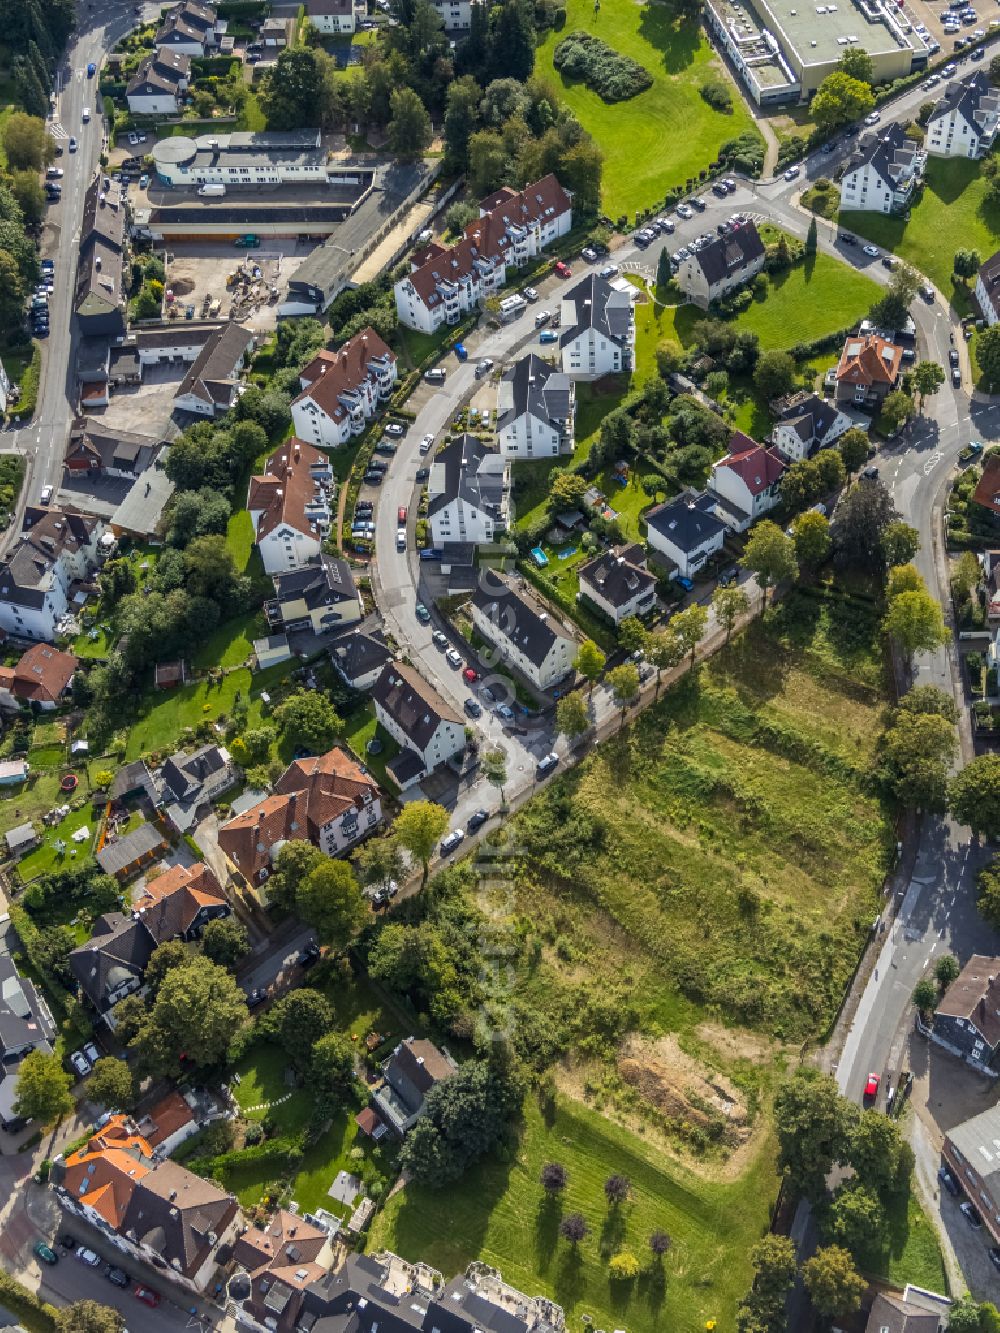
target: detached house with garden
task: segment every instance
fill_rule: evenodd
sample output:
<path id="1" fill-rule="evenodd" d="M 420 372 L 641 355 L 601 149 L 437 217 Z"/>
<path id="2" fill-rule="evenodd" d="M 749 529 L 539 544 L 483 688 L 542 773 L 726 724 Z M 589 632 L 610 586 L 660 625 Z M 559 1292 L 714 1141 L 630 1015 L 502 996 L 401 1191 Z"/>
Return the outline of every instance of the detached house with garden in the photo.
<path id="1" fill-rule="evenodd" d="M 980 159 L 992 148 L 1000 118 L 1000 93 L 994 88 L 986 71 L 981 69 L 961 80 L 948 84 L 943 95 L 934 107 L 925 129 L 927 151 L 932 156 Z"/>
<path id="2" fill-rule="evenodd" d="M 941 998 L 934 1012 L 933 1029 L 935 1037 L 946 1043 L 964 1058 L 981 1065 L 990 1065 L 1000 1047 L 1000 958 L 974 954 Z"/>
<path id="3" fill-rule="evenodd" d="M 789 462 L 802 461 L 820 449 L 832 446 L 839 438 L 856 424 L 844 410 L 813 392 L 801 391 L 782 400 L 778 408 L 778 418 L 771 434 L 771 442 L 780 455 Z"/>
<path id="4" fill-rule="evenodd" d="M 377 1088 L 373 1095 L 373 1100 L 380 1115 L 401 1137 L 411 1128 L 423 1111 L 427 1094 L 438 1084 L 457 1072 L 458 1066 L 447 1051 L 443 1051 L 428 1040 L 409 1037 L 397 1046 L 384 1066 L 384 1083 Z"/>
<path id="5" fill-rule="evenodd" d="M 707 489 L 717 498 L 722 516 L 727 518 L 735 531 L 742 532 L 780 503 L 780 480 L 787 466 L 776 451 L 759 444 L 737 431 L 731 439 L 729 453 L 712 465 Z"/>
<path id="6" fill-rule="evenodd" d="M 702 308 L 749 281 L 765 267 L 766 250 L 755 223 L 751 220 L 727 224 L 723 233 L 695 246 L 681 264 L 675 276 L 675 281 L 689 301 Z"/>
<path id="7" fill-rule="evenodd" d="M 102 520 L 75 511 L 29 506 L 25 513 L 25 530 L 0 568 L 0 629 L 16 637 L 48 641 L 55 639 L 60 625 L 78 609 L 79 584 L 90 580 L 101 565 L 108 544 L 104 542 L 105 526 Z"/>
<path id="8" fill-rule="evenodd" d="M 190 84 L 191 57 L 168 47 L 160 47 L 141 64 L 127 85 L 126 98 L 130 112 L 134 115 L 175 115 L 180 107 L 183 94 Z"/>
<path id="9" fill-rule="evenodd" d="M 377 721 L 401 748 L 399 753 L 387 762 L 386 769 L 401 790 L 406 790 L 443 764 L 461 758 L 466 748 L 465 724 L 460 714 L 412 668 L 397 661 L 390 661 L 383 669 L 373 687 L 372 695 Z"/>
<path id="10" fill-rule="evenodd" d="M 617 626 L 625 619 L 633 616 L 642 617 L 654 609 L 656 598 L 656 577 L 646 568 L 646 554 L 643 545 L 637 544 L 612 548 L 578 567 L 579 598 L 591 603 Z"/>
<path id="11" fill-rule="evenodd" d="M 687 493 L 647 511 L 647 542 L 651 548 L 665 556 L 672 566 L 671 573 L 689 579 L 704 565 L 711 555 L 722 549 L 728 526 L 716 513 L 717 504 L 714 495 Z"/>
<path id="12" fill-rule="evenodd" d="M 469 605 L 473 624 L 482 637 L 499 651 L 503 660 L 539 691 L 545 691 L 570 674 L 577 649 L 576 641 L 569 630 L 503 576 L 484 570 Z"/>
<path id="13" fill-rule="evenodd" d="M 637 289 L 620 279 L 620 284 L 591 273 L 561 298 L 560 352 L 563 371 L 574 378 L 586 381 L 598 379 L 606 375 L 631 371 L 634 365 L 636 332 L 633 306 Z"/>
<path id="14" fill-rule="evenodd" d="M 849 335 L 846 341 L 835 374 L 835 399 L 837 403 L 848 405 L 871 412 L 876 412 L 886 397 L 899 385 L 902 362 L 902 348 L 875 333 Z"/>

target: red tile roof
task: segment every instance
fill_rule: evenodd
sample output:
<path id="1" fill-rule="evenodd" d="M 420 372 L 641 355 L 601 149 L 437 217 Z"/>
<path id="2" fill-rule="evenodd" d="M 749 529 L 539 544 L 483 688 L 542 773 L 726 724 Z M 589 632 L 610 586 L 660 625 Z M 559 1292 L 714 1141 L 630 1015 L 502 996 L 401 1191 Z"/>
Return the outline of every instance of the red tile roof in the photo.
<path id="1" fill-rule="evenodd" d="M 875 334 L 849 336 L 845 343 L 836 374 L 837 382 L 854 385 L 895 384 L 898 377 L 902 356 L 902 349 Z"/>
<path id="2" fill-rule="evenodd" d="M 758 495 L 778 481 L 785 469 L 785 463 L 774 450 L 748 440 L 748 447 L 741 447 L 737 452 L 733 447 L 748 437 L 735 435 L 730 443 L 731 452 L 715 465 L 719 468 L 727 468 L 741 478 L 752 495 Z"/>
<path id="3" fill-rule="evenodd" d="M 973 492 L 972 499 L 980 505 L 1000 515 L 1000 455 L 993 455 L 985 459 L 982 474 Z"/>
<path id="4" fill-rule="evenodd" d="M 30 702 L 55 703 L 68 686 L 77 667 L 77 660 L 72 655 L 64 653 L 46 644 L 36 644 L 25 652 L 13 670 L 12 691 L 16 697 Z"/>
<path id="5" fill-rule="evenodd" d="M 300 373 L 300 381 L 307 385 L 294 401 L 312 400 L 333 420 L 341 421 L 347 413 L 340 400 L 343 394 L 360 389 L 369 377 L 369 365 L 373 359 L 385 357 L 395 363 L 396 357 L 375 330 L 369 327 L 361 331 L 335 352 L 323 348 Z"/>
<path id="6" fill-rule="evenodd" d="M 202 907 L 217 907 L 226 904 L 226 899 L 213 872 L 203 863 L 192 866 L 174 865 L 163 874 L 147 880 L 142 891 L 135 901 L 134 907 L 158 943 L 188 931 Z"/>
<path id="7" fill-rule="evenodd" d="M 327 466 L 326 456 L 305 441 L 293 437 L 280 445 L 266 461 L 264 474 L 251 477 L 247 506 L 250 511 L 260 511 L 255 539 L 259 542 L 283 523 L 302 533 L 314 533 L 314 524 L 306 515 L 306 507 L 316 494 L 316 482 L 310 470 L 313 465 Z"/>
<path id="8" fill-rule="evenodd" d="M 196 1118 L 191 1108 L 180 1093 L 175 1090 L 171 1090 L 149 1110 L 140 1123 L 139 1128 L 151 1147 L 155 1148 L 189 1123 L 194 1123 Z"/>

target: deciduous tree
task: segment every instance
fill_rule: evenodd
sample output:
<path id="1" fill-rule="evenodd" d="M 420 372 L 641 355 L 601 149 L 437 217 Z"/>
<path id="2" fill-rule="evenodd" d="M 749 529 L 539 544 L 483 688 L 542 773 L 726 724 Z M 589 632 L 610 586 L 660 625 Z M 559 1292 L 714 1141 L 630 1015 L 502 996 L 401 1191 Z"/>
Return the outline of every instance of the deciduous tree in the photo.
<path id="1" fill-rule="evenodd" d="M 708 609 L 699 603 L 693 601 L 689 606 L 672 617 L 670 627 L 676 637 L 682 653 L 690 658 L 689 666 L 693 667 L 697 647 L 704 635 L 708 622 Z"/>
<path id="2" fill-rule="evenodd" d="M 734 582 L 726 586 L 719 585 L 713 593 L 712 604 L 717 621 L 725 630 L 727 644 L 738 620 L 749 612 L 749 599 L 744 589 Z"/>
<path id="3" fill-rule="evenodd" d="M 920 547 L 919 531 L 907 523 L 898 520 L 889 523 L 883 532 L 881 544 L 885 565 L 891 568 L 904 565 L 913 560 Z"/>
<path id="4" fill-rule="evenodd" d="M 770 350 L 760 354 L 754 373 L 755 386 L 764 398 L 769 401 L 789 393 L 795 383 L 795 362 L 789 353 L 779 350 Z"/>
<path id="5" fill-rule="evenodd" d="M 834 1078 L 811 1067 L 803 1067 L 787 1078 L 778 1091 L 775 1103 L 775 1113 L 779 1144 L 779 1161 L 791 1184 L 813 1201 L 822 1198 L 826 1188 L 826 1179 L 834 1165 L 846 1161 L 857 1109 L 841 1097 Z"/>
<path id="6" fill-rule="evenodd" d="M 540 1175 L 540 1182 L 547 1194 L 553 1195 L 561 1193 L 565 1188 L 568 1182 L 568 1176 L 565 1168 L 562 1164 L 555 1162 L 549 1162 L 542 1167 Z"/>
<path id="7" fill-rule="evenodd" d="M 992 839 L 1000 838 L 1000 755 L 986 754 L 974 758 L 950 781 L 948 795 L 950 812 L 959 822 L 969 826 L 976 835 Z"/>
<path id="8" fill-rule="evenodd" d="M 117 1310 L 92 1300 L 84 1300 L 56 1310 L 54 1316 L 55 1333 L 125 1333 L 125 1317 Z"/>
<path id="9" fill-rule="evenodd" d="M 361 884 L 382 887 L 392 883 L 398 884 L 403 878 L 404 866 L 400 847 L 394 836 L 371 838 L 358 849 L 354 857 L 355 869 Z"/>
<path id="10" fill-rule="evenodd" d="M 586 702 L 578 691 L 574 691 L 557 700 L 555 716 L 557 731 L 565 736 L 571 745 L 583 735 L 591 726 L 591 719 Z"/>
<path id="11" fill-rule="evenodd" d="M 824 1227 L 824 1234 L 847 1249 L 853 1256 L 859 1256 L 868 1246 L 879 1249 L 885 1230 L 885 1217 L 882 1204 L 876 1191 L 860 1178 L 856 1178 L 838 1187 L 830 1204 Z"/>
<path id="12" fill-rule="evenodd" d="M 87 1098 L 110 1110 L 127 1111 L 131 1109 L 135 1093 L 133 1076 L 128 1064 L 123 1058 L 103 1057 L 96 1061 L 87 1086 Z"/>
<path id="13" fill-rule="evenodd" d="M 982 330 L 978 335 L 976 347 L 976 358 L 987 386 L 994 389 L 1000 382 L 1000 325 L 993 325 Z"/>
<path id="14" fill-rule="evenodd" d="M 500 746 L 482 754 L 480 762 L 481 771 L 488 782 L 499 790 L 501 798 L 501 805 L 505 804 L 504 790 L 508 781 L 507 758 L 506 753 Z"/>
<path id="15" fill-rule="evenodd" d="M 606 662 L 606 656 L 592 639 L 585 639 L 580 645 L 576 656 L 571 666 L 588 682 L 590 694 L 604 669 Z"/>
<path id="16" fill-rule="evenodd" d="M 934 974 L 942 993 L 958 978 L 961 969 L 956 958 L 950 954 L 944 954 L 937 959 L 934 966 Z"/>
<path id="17" fill-rule="evenodd" d="M 900 518 L 887 489 L 880 481 L 865 481 L 852 487 L 840 500 L 831 529 L 835 562 L 841 567 L 855 566 L 868 569 L 885 567 L 883 536 L 888 526 Z"/>
<path id="18" fill-rule="evenodd" d="M 981 264 L 981 259 L 978 251 L 974 249 L 963 249 L 956 251 L 953 264 L 953 270 L 954 274 L 965 281 L 975 277 Z"/>
<path id="19" fill-rule="evenodd" d="M 351 865 L 345 861 L 324 857 L 297 886 L 295 897 L 296 911 L 303 921 L 314 927 L 320 941 L 333 947 L 336 952 L 342 952 L 362 927 L 366 914 L 365 903 Z"/>
<path id="20" fill-rule="evenodd" d="M 920 1012 L 925 1017 L 935 1009 L 939 998 L 939 992 L 937 986 L 927 978 L 923 978 L 915 987 L 912 998 L 914 1004 Z"/>
<path id="21" fill-rule="evenodd" d="M 863 47 L 850 47 L 843 52 L 838 63 L 838 69 L 851 77 L 871 86 L 874 81 L 874 70 L 872 58 Z"/>
<path id="22" fill-rule="evenodd" d="M 795 517 L 792 523 L 792 528 L 795 556 L 800 566 L 812 570 L 819 568 L 829 556 L 832 542 L 829 521 L 825 516 L 814 510 L 809 510 Z"/>
<path id="23" fill-rule="evenodd" d="M 917 395 L 918 405 L 921 412 L 926 397 L 935 393 L 945 383 L 945 373 L 943 367 L 935 361 L 922 361 L 916 365 L 913 371 L 913 382 Z"/>
<path id="24" fill-rule="evenodd" d="M 841 455 L 847 474 L 852 474 L 860 469 L 867 459 L 870 442 L 867 433 L 858 427 L 852 427 L 837 441 L 837 447 Z"/>
<path id="25" fill-rule="evenodd" d="M 390 99 L 391 117 L 388 128 L 389 144 L 395 154 L 403 160 L 411 160 L 420 156 L 431 143 L 432 135 L 430 116 L 416 92 L 408 87 L 394 89 Z"/>
<path id="26" fill-rule="evenodd" d="M 621 709 L 621 723 L 623 726 L 628 707 L 638 698 L 640 686 L 638 670 L 633 662 L 624 662 L 608 671 L 606 681 L 613 694 L 616 704 Z"/>
<path id="27" fill-rule="evenodd" d="M 795 1245 L 789 1236 L 770 1234 L 753 1246 L 750 1256 L 754 1272 L 753 1281 L 737 1312 L 737 1333 L 783 1333 L 786 1297 L 795 1279 L 797 1271 Z"/>
<path id="28" fill-rule="evenodd" d="M 426 885 L 430 859 L 437 844 L 447 830 L 449 822 L 449 812 L 440 805 L 426 801 L 415 801 L 406 804 L 397 819 L 394 828 L 395 835 L 402 847 L 422 864 L 422 883 Z"/>
<path id="29" fill-rule="evenodd" d="M 573 1212 L 563 1218 L 559 1226 L 560 1235 L 571 1243 L 574 1248 L 590 1234 L 590 1227 L 581 1213 Z"/>
<path id="30" fill-rule="evenodd" d="M 27 1120 L 36 1120 L 43 1128 L 60 1120 L 74 1110 L 74 1103 L 70 1091 L 74 1079 L 64 1071 L 59 1055 L 36 1049 L 29 1052 L 20 1063 L 17 1074 L 17 1089 L 14 1104 L 14 1114 Z"/>
<path id="31" fill-rule="evenodd" d="M 897 711 L 891 726 L 886 729 L 882 742 L 884 775 L 893 793 L 902 804 L 911 805 L 922 811 L 943 812 L 947 806 L 947 787 L 949 767 L 956 748 L 956 735 L 953 724 L 940 715 L 917 713 L 902 709 Z"/>
<path id="32" fill-rule="evenodd" d="M 917 651 L 930 651 L 946 643 L 949 637 L 944 622 L 940 605 L 925 589 L 902 592 L 893 598 L 883 621 L 883 629 L 893 640 L 906 659 L 910 660 Z"/>
<path id="33" fill-rule="evenodd" d="M 770 520 L 764 519 L 752 528 L 744 551 L 743 565 L 756 575 L 762 589 L 762 596 L 765 601 L 768 589 L 784 579 L 791 579 L 797 575 L 798 569 L 793 539 L 786 536 L 778 526 Z"/>
<path id="34" fill-rule="evenodd" d="M 831 1317 L 845 1318 L 860 1309 L 862 1297 L 867 1289 L 867 1282 L 859 1274 L 848 1251 L 838 1246 L 820 1248 L 802 1267 L 803 1280 L 819 1314 Z"/>
<path id="35" fill-rule="evenodd" d="M 337 1106 L 343 1106 L 353 1094 L 356 1082 L 353 1045 L 346 1034 L 334 1031 L 319 1037 L 313 1045 L 309 1068 L 311 1081 L 327 1101 Z"/>
<path id="36" fill-rule="evenodd" d="M 859 120 L 871 111 L 874 105 L 874 96 L 869 84 L 841 70 L 836 70 L 823 80 L 813 99 L 812 106 L 813 119 L 821 130 L 829 131 Z"/>
<path id="37" fill-rule="evenodd" d="M 14 110 L 4 121 L 0 135 L 9 168 L 13 170 L 28 170 L 38 173 L 55 159 L 55 143 L 43 119 Z"/>
<path id="38" fill-rule="evenodd" d="M 882 405 L 881 415 L 886 425 L 891 433 L 898 431 L 914 413 L 914 402 L 911 396 L 900 388 L 888 394 Z"/>
<path id="39" fill-rule="evenodd" d="M 175 1073 L 182 1056 L 190 1065 L 205 1068 L 222 1063 L 231 1040 L 247 1020 L 246 998 L 229 972 L 204 957 L 194 956 L 183 965 L 172 968 L 163 979 L 155 999 L 132 1042 L 147 1067 L 156 1073 Z M 197 1023 L 192 1022 L 192 1015 L 197 1015 Z"/>
<path id="40" fill-rule="evenodd" d="M 291 744 L 303 747 L 316 755 L 329 751 L 342 728 L 342 722 L 333 706 L 323 693 L 318 690 L 302 690 L 291 693 L 275 710 L 275 716 L 284 737 Z"/>
<path id="41" fill-rule="evenodd" d="M 202 944 L 204 954 L 212 961 L 233 971 L 242 958 L 249 952 L 250 944 L 248 933 L 245 927 L 234 916 L 209 922 L 203 933 Z"/>

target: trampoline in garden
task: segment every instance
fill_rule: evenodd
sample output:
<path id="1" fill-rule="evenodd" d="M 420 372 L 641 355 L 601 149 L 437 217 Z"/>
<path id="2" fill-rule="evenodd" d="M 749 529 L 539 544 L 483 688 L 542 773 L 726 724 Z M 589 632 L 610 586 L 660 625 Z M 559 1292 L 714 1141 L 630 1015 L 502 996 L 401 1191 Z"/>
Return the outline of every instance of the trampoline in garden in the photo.
<path id="1" fill-rule="evenodd" d="M 531 550 L 530 554 L 538 567 L 543 568 L 547 566 L 549 562 L 548 558 L 540 547 L 536 547 Z"/>
<path id="2" fill-rule="evenodd" d="M 60 782 L 60 790 L 65 793 L 69 793 L 74 791 L 78 785 L 79 779 L 77 775 L 72 773 L 65 774 Z"/>

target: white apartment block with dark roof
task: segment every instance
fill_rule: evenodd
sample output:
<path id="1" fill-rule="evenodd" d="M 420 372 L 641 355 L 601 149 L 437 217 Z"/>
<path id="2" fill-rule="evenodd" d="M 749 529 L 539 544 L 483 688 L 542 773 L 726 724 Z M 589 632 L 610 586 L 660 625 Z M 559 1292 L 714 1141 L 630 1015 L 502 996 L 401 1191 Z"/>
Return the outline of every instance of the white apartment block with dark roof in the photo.
<path id="1" fill-rule="evenodd" d="M 572 223 L 571 197 L 552 174 L 518 192 L 506 187 L 480 203 L 480 218 L 469 223 L 459 241 L 447 249 L 435 244 L 415 255 L 411 273 L 396 283 L 394 290 L 398 317 L 404 326 L 431 334 L 443 324 L 455 324 L 505 286 L 507 269 L 523 267 L 556 239 L 569 233 Z"/>
<path id="2" fill-rule="evenodd" d="M 926 155 L 919 145 L 907 136 L 901 124 L 893 122 L 862 136 L 856 150 L 847 163 L 841 182 L 841 209 L 845 211 L 862 210 L 878 212 L 887 215 L 905 211 L 919 182 Z"/>
<path id="3" fill-rule="evenodd" d="M 575 379 L 592 380 L 611 374 L 630 371 L 634 363 L 636 333 L 633 306 L 636 290 L 630 283 L 618 286 L 592 272 L 562 297 L 560 348 L 563 371 Z"/>
<path id="4" fill-rule="evenodd" d="M 540 357 L 533 353 L 523 357 L 504 372 L 498 386 L 497 417 L 497 436 L 501 454 L 506 458 L 535 458 L 552 457 L 573 452 L 573 426 L 575 406 L 575 388 L 569 376 L 556 370 Z"/>
<path id="5" fill-rule="evenodd" d="M 992 148 L 1000 118 L 1000 94 L 992 85 L 988 74 L 982 69 L 959 81 L 948 84 L 943 95 L 936 105 L 925 128 L 927 153 L 932 156 L 980 159 Z"/>
<path id="6" fill-rule="evenodd" d="M 356 32 L 355 0 L 306 0 L 306 16 L 311 25 L 319 32 L 325 35 L 330 35 Z"/>
<path id="7" fill-rule="evenodd" d="M 991 327 L 1000 319 L 1000 250 L 982 264 L 979 270 L 974 291 L 976 299 L 983 317 Z"/>
<path id="8" fill-rule="evenodd" d="M 523 592 L 516 590 L 511 583 L 497 575 L 486 573 L 477 586 L 469 605 L 472 621 L 481 636 L 500 651 L 503 661 L 511 666 L 540 691 L 547 690 L 571 673 L 578 646 L 570 631 Z"/>
<path id="9" fill-rule="evenodd" d="M 74 610 L 73 585 L 90 579 L 103 559 L 102 539 L 106 528 L 102 520 L 71 510 L 43 509 L 29 506 L 25 514 L 25 530 L 0 569 L 0 629 L 19 637 L 48 641 L 55 639 L 61 621 Z"/>
<path id="10" fill-rule="evenodd" d="M 131 113 L 145 115 L 175 115 L 180 105 L 182 95 L 190 83 L 190 56 L 163 46 L 157 50 L 141 64 L 127 85 L 126 98 Z"/>
<path id="11" fill-rule="evenodd" d="M 835 404 L 810 391 L 803 391 L 782 402 L 778 418 L 771 435 L 771 442 L 781 455 L 790 462 L 802 461 L 818 449 L 829 447 L 857 423 Z"/>
<path id="12" fill-rule="evenodd" d="M 263 474 L 251 477 L 247 504 L 265 572 L 274 575 L 301 568 L 319 559 L 331 520 L 329 490 L 333 475 L 328 458 L 313 446 L 293 436 L 279 446 L 268 458 Z"/>
<path id="13" fill-rule="evenodd" d="M 363 431 L 382 403 L 391 395 L 397 379 L 397 357 L 372 328 L 365 328 L 335 352 L 321 349 L 300 373 L 301 393 L 292 401 L 291 412 L 296 435 L 321 447 L 339 447 Z"/>
<path id="14" fill-rule="evenodd" d="M 433 547 L 441 547 L 454 543 L 480 545 L 492 542 L 507 529 L 510 485 L 510 464 L 502 454 L 477 437 L 463 433 L 435 455 L 428 482 L 428 517 Z"/>
<path id="15" fill-rule="evenodd" d="M 374 685 L 372 696 L 378 722 L 401 747 L 400 754 L 387 764 L 387 770 L 397 783 L 404 790 L 441 765 L 463 754 L 466 744 L 464 719 L 415 670 L 397 661 L 390 661 L 383 669 Z"/>
<path id="16" fill-rule="evenodd" d="M 725 232 L 695 246 L 681 264 L 675 275 L 676 282 L 689 300 L 703 309 L 728 292 L 746 283 L 764 268 L 766 250 L 753 220 L 727 224 Z"/>

